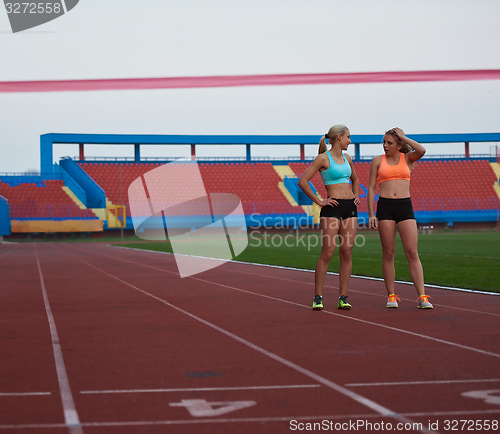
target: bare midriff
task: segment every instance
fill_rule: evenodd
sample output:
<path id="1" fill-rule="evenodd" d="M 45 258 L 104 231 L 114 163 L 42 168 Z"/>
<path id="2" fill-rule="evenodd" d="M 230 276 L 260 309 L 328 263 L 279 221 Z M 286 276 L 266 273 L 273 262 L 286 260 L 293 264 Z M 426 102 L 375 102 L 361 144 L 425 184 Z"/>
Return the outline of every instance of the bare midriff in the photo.
<path id="1" fill-rule="evenodd" d="M 410 185 L 410 181 L 401 179 L 395 179 L 391 180 L 385 181 L 379 184 L 380 191 L 379 194 L 380 197 L 389 198 L 406 198 L 411 196 L 409 191 Z"/>
<path id="2" fill-rule="evenodd" d="M 325 186 L 328 194 L 328 198 L 347 199 L 354 199 L 354 194 L 352 190 L 352 187 L 350 183 L 344 183 L 342 184 L 331 184 Z"/>

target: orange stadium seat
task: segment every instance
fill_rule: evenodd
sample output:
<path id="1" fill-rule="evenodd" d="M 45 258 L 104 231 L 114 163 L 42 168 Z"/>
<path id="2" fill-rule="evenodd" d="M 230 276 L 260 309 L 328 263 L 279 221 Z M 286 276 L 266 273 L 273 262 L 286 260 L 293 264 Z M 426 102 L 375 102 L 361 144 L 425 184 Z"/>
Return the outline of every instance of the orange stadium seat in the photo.
<path id="1" fill-rule="evenodd" d="M 427 161 L 416 162 L 412 171 L 410 193 L 416 210 L 446 210 L 473 209 L 482 208 L 482 203 L 488 204 L 486 200 L 497 197 L 493 185 L 497 178 L 489 162 L 484 160 L 473 160 L 461 161 L 455 160 Z M 361 193 L 362 198 L 366 196 L 363 191 L 368 189 L 369 179 L 370 162 L 354 162 L 354 168 L 362 186 Z M 327 195 L 319 174 L 315 174 L 311 182 L 323 198 Z M 309 164 L 303 163 L 288 163 L 295 174 L 300 177 Z M 366 202 L 362 200 L 359 211 L 364 212 L 366 207 Z M 459 199 L 479 199 L 475 202 L 470 200 L 464 201 Z M 435 199 L 434 203 L 427 199 Z"/>
<path id="2" fill-rule="evenodd" d="M 427 161 L 423 160 L 416 163 L 412 172 L 411 194 L 415 209 L 424 211 L 474 209 L 478 207 L 491 206 L 488 201 L 497 196 L 493 187 L 496 177 L 488 161 L 459 161 L 455 160 Z M 232 193 L 240 197 L 246 214 L 255 212 L 263 214 L 276 213 L 303 213 L 303 209 L 290 204 L 278 187 L 281 178 L 274 169 L 271 163 L 199 163 L 199 167 L 207 192 L 220 193 Z M 103 188 L 109 200 L 116 204 L 120 204 L 120 163 L 91 164 L 80 162 L 81 167 Z M 122 186 L 123 204 L 128 204 L 128 187 L 136 178 L 161 165 L 161 163 L 122 164 Z M 354 162 L 355 169 L 361 184 L 361 203 L 358 211 L 367 212 L 366 195 L 369 181 L 370 161 Z M 320 176 L 317 172 L 311 181 L 321 197 L 326 197 L 326 191 Z M 289 166 L 298 178 L 310 164 L 303 162 L 290 162 Z M 178 163 L 179 169 L 182 165 L 187 163 Z"/>
<path id="3" fill-rule="evenodd" d="M 21 218 L 31 218 L 48 219 L 57 217 L 72 218 L 98 218 L 92 211 L 85 209 L 80 209 L 65 192 L 62 188 L 65 183 L 61 180 L 43 180 L 44 186 L 38 186 L 34 183 L 25 183 L 14 186 L 4 183 L 0 180 L 0 195 L 8 199 L 10 207 L 10 214 L 12 219 Z"/>

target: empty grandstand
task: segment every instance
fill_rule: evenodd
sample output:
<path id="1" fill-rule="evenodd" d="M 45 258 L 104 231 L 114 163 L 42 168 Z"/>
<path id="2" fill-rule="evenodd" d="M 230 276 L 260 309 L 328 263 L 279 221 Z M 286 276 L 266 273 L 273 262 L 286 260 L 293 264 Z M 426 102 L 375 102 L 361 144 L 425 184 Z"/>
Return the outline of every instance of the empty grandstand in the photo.
<path id="1" fill-rule="evenodd" d="M 247 148 L 246 159 L 196 159 L 206 193 L 230 193 L 240 197 L 249 226 L 263 220 L 293 226 L 299 216 L 311 224 L 315 223 L 314 210 L 309 199 L 297 188 L 297 179 L 312 160 L 305 158 L 304 145 L 317 143 L 319 138 L 315 136 L 158 136 L 68 135 L 48 134 L 41 137 L 41 174 L 0 174 L 0 192 L 4 224 L 3 233 L 96 232 L 120 228 L 133 229 L 129 208 L 128 188 L 133 181 L 172 159 L 149 159 L 140 157 L 140 144 L 191 144 L 192 158 L 196 158 L 196 145 L 214 145 L 245 144 Z M 483 156 L 477 157 L 469 155 L 469 142 L 500 141 L 500 133 L 471 135 L 425 135 L 413 136 L 423 143 L 465 142 L 465 152 L 461 158 L 427 158 L 416 163 L 412 173 L 411 194 L 418 223 L 440 222 L 451 226 L 455 222 L 498 222 L 500 166 L 494 157 Z M 361 203 L 358 209 L 360 223 L 367 220 L 367 195 L 370 161 L 361 157 L 359 144 L 378 143 L 382 136 L 352 136 L 354 151 L 354 165 L 361 184 Z M 134 146 L 136 156 L 131 159 L 116 159 L 112 162 L 104 158 L 92 158 L 84 156 L 84 143 L 129 144 Z M 298 145 L 301 157 L 289 160 L 253 159 L 251 155 L 251 145 Z M 66 157 L 54 165 L 52 149 L 53 143 L 80 143 L 80 156 L 73 158 Z M 311 182 L 320 197 L 325 197 L 326 191 L 317 173 Z M 183 189 L 179 184 L 169 188 Z M 179 165 L 191 163 L 179 161 Z"/>

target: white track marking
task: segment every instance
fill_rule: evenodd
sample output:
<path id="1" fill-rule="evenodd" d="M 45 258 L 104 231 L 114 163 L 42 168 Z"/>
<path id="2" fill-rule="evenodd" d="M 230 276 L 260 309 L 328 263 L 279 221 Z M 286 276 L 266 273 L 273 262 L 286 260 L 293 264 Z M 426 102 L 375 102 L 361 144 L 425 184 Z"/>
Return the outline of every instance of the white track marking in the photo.
<path id="1" fill-rule="evenodd" d="M 491 356 L 500 358 L 500 354 L 490 352 L 459 344 L 441 339 L 402 329 L 377 323 L 370 321 L 348 316 L 341 314 L 325 310 L 323 310 L 324 313 L 367 324 L 372 325 L 407 334 L 445 344 Z M 190 278 L 207 283 L 255 295 L 285 303 L 286 303 L 310 309 L 310 306 L 281 299 L 256 293 L 238 288 L 194 277 Z"/>
<path id="2" fill-rule="evenodd" d="M 232 260 L 234 261 L 227 261 L 237 264 L 241 264 L 258 266 L 271 268 L 275 268 L 296 271 L 314 273 L 314 270 L 304 269 L 274 265 L 254 263 Z M 484 294 L 487 295 L 500 296 L 500 293 L 483 291 L 466 289 L 462 288 L 428 284 L 424 285 L 428 287 L 465 292 Z M 127 247 L 108 245 L 108 247 L 125 249 L 135 251 L 149 252 L 150 253 L 172 255 L 170 252 L 162 252 L 143 249 L 138 249 Z M 357 278 L 362 279 L 379 281 L 384 282 L 383 278 L 355 275 L 351 275 L 352 278 Z M 413 285 L 413 282 L 401 281 L 394 281 L 397 283 L 409 285 Z M 329 275 L 338 275 L 338 273 L 332 272 L 328 272 Z M 215 258 L 204 258 L 207 259 L 218 260 Z"/>
<path id="3" fill-rule="evenodd" d="M 383 416 L 390 417 L 405 423 L 414 423 L 414 422 L 381 405 L 325 378 L 294 363 L 289 361 L 230 332 L 195 315 L 137 287 L 81 259 L 74 257 L 75 259 L 104 274 L 148 296 L 193 319 L 258 352 L 310 378 L 351 399 Z M 425 429 L 421 431 L 427 433 L 434 432 Z"/>
<path id="4" fill-rule="evenodd" d="M 56 326 L 49 302 L 37 250 L 34 243 L 36 259 L 38 267 L 42 291 L 45 308 L 47 315 L 51 336 L 54 355 L 57 374 L 66 425 L 68 427 L 71 434 L 83 434 L 77 411 L 74 402 L 64 362 Z"/>
<path id="5" fill-rule="evenodd" d="M 405 416 L 416 417 L 442 416 L 454 416 L 484 414 L 500 414 L 500 409 L 489 409 L 487 410 L 455 411 L 433 412 L 425 413 L 427 412 L 405 413 Z"/>
<path id="6" fill-rule="evenodd" d="M 482 314 L 480 315 L 488 315 L 500 317 L 500 314 L 469 309 L 463 308 L 440 304 L 433 302 L 433 306 L 440 307 Z M 373 296 L 385 299 L 387 298 L 387 294 L 381 294 L 362 291 L 358 290 L 354 290 L 350 289 L 349 292 L 352 292 L 367 295 Z M 227 272 L 242 274 L 246 274 L 256 276 L 262 276 L 257 273 L 252 273 L 243 271 L 235 270 L 231 270 L 229 269 L 224 271 Z M 266 276 L 266 278 L 270 278 L 278 280 L 287 281 L 297 283 L 297 280 L 285 278 L 274 276 Z M 306 285 L 314 286 L 314 282 L 300 282 L 301 284 Z M 325 284 L 324 287 L 328 288 L 339 289 L 339 287 L 334 286 Z M 415 302 L 415 300 L 403 297 L 401 297 L 402 300 L 411 302 Z M 479 291 L 469 291 L 475 293 L 484 293 Z M 333 272 L 328 274 L 334 274 Z"/>
<path id="7" fill-rule="evenodd" d="M 217 387 L 195 388 L 183 388 L 161 389 L 136 389 L 114 390 L 81 391 L 79 392 L 82 394 L 113 394 L 136 393 L 160 393 L 181 392 L 204 391 L 224 391 L 247 390 L 259 390 L 282 389 L 307 388 L 312 388 L 321 387 L 317 383 L 312 385 L 294 385 L 272 386 L 259 386 L 237 387 Z"/>
<path id="8" fill-rule="evenodd" d="M 0 397 L 19 396 L 42 396 L 51 395 L 51 392 L 21 392 L 19 393 L 0 393 Z"/>
<path id="9" fill-rule="evenodd" d="M 214 417 L 218 416 L 257 405 L 256 401 L 216 401 L 210 402 L 203 399 L 182 399 L 181 402 L 169 403 L 169 407 L 183 407 L 194 417 Z"/>
<path id="10" fill-rule="evenodd" d="M 290 422 L 291 420 L 320 422 L 323 420 L 338 420 L 342 421 L 371 419 L 380 418 L 380 415 L 371 413 L 371 414 L 324 415 L 304 416 L 269 417 L 255 418 L 233 418 L 174 420 L 144 421 L 99 422 L 93 422 L 81 423 L 85 427 L 124 426 L 147 426 L 170 425 L 213 424 L 238 423 L 254 423 L 277 422 Z M 440 412 L 430 412 L 400 413 L 405 417 L 438 417 L 495 414 L 500 414 L 500 409 L 493 409 L 489 410 L 458 411 Z M 67 425 L 61 424 L 25 424 L 23 425 L 0 425 L 0 429 L 57 428 L 63 428 Z M 427 421 L 421 422 L 425 426 Z"/>
<path id="11" fill-rule="evenodd" d="M 336 415 L 302 416 L 268 417 L 240 418 L 197 419 L 181 420 L 138 421 L 110 422 L 81 423 L 84 426 L 94 427 L 105 426 L 133 426 L 170 425 L 180 425 L 214 423 L 252 423 L 275 422 L 290 422 L 290 420 L 304 421 L 309 420 L 320 421 L 324 419 L 331 420 L 347 420 L 377 418 L 381 415 L 371 413 L 369 414 Z M 66 425 L 60 424 L 28 424 L 23 425 L 0 425 L 0 429 L 45 428 L 50 428 L 63 427 Z"/>
<path id="12" fill-rule="evenodd" d="M 322 312 L 349 320 L 355 321 L 379 327 L 398 332 L 441 343 L 463 349 L 491 356 L 500 358 L 500 354 L 490 352 L 444 340 L 398 328 L 385 325 L 366 320 L 348 316 L 334 312 L 329 311 L 324 309 Z M 310 309 L 310 306 L 262 294 L 257 293 L 250 291 L 196 277 L 190 275 L 189 279 L 197 280 L 201 282 L 210 284 L 265 298 L 305 308 Z M 171 274 L 179 275 L 178 273 L 170 271 L 164 269 L 117 257 L 110 255 L 102 255 L 114 258 L 114 259 L 132 263 L 138 265 Z M 77 258 L 78 260 L 83 261 Z"/>
<path id="13" fill-rule="evenodd" d="M 496 389 L 492 390 L 485 390 L 467 391 L 460 394 L 465 397 L 477 399 L 481 400 L 488 404 L 500 405 L 500 390 Z"/>
<path id="14" fill-rule="evenodd" d="M 487 315 L 500 317 L 500 314 L 450 306 L 441 304 L 433 303 L 436 307 L 444 307 L 450 309 L 458 310 Z M 235 261 L 228 261 L 230 262 L 248 265 L 252 265 L 268 267 L 296 271 L 314 272 L 314 270 L 310 270 L 284 267 L 282 266 L 275 266 L 263 264 L 258 264 Z M 433 287 L 450 290 L 461 290 L 467 292 L 494 295 L 500 295 L 500 293 L 495 293 L 458 289 L 460 288 L 441 287 L 426 284 L 427 287 Z M 111 246 L 115 248 L 120 248 L 133 251 L 155 253 L 170 254 L 166 252 L 161 252 L 117 246 Z M 377 294 L 356 290 L 351 290 L 349 291 L 364 294 L 384 298 L 386 298 L 386 295 Z M 290 279 L 273 276 L 266 276 L 266 278 L 270 278 L 297 283 L 297 280 Z M 235 273 L 261 276 L 259 274 L 241 271 L 231 270 L 225 270 L 225 271 Z M 383 279 L 361 276 L 353 276 L 353 278 L 359 278 L 384 281 Z M 147 267 L 151 267 L 157 270 L 161 270 L 168 273 L 176 273 L 143 264 L 139 264 Z M 337 286 L 325 285 L 325 287 L 330 288 L 339 289 Z M 314 283 L 308 282 L 301 282 L 302 284 L 309 285 L 314 285 Z M 118 258 L 110 254 L 110 257 L 126 261 L 126 259 Z M 395 281 L 398 283 L 413 284 L 409 282 Z M 414 300 L 403 298 L 401 299 L 404 300 L 414 302 Z M 338 273 L 327 272 L 329 274 L 334 275 L 338 275 Z M 131 261 L 129 261 L 135 263 L 137 262 Z"/>
<path id="15" fill-rule="evenodd" d="M 359 383 L 345 384 L 346 387 L 370 386 L 385 386 L 408 385 L 412 385 L 435 384 L 450 384 L 471 383 L 494 382 L 500 382 L 500 379 L 478 379 L 476 380 L 448 380 L 426 381 L 400 382 L 392 382 L 370 383 Z"/>

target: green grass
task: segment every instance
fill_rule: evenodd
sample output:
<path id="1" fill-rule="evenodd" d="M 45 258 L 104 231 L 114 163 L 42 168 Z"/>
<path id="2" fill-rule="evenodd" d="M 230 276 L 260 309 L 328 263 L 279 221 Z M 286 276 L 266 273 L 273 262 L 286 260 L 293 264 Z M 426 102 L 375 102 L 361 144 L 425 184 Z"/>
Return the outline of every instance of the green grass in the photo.
<path id="1" fill-rule="evenodd" d="M 441 232 L 430 235 L 419 235 L 419 254 L 424 270 L 424 279 L 427 284 L 432 284 L 496 292 L 500 292 L 500 233 L 492 232 L 458 233 L 448 232 Z M 366 245 L 353 251 L 353 269 L 360 270 L 354 274 L 382 277 L 381 267 L 382 255 L 379 237 L 366 237 Z M 402 248 L 401 239 L 397 238 L 395 263 L 397 280 L 411 281 L 407 261 Z"/>
<path id="2" fill-rule="evenodd" d="M 500 292 L 500 232 L 493 231 L 477 232 L 457 232 L 447 230 L 419 236 L 419 254 L 424 270 L 425 283 L 496 292 Z M 270 233 L 266 235 L 253 232 L 250 235 L 248 248 L 235 259 L 239 261 L 277 265 L 306 269 L 314 269 L 319 255 L 319 233 Z M 374 232 L 359 232 L 358 245 L 353 248 L 353 275 L 382 277 L 382 252 L 378 235 Z M 397 236 L 395 264 L 397 280 L 411 281 L 406 258 L 403 251 L 401 240 Z M 128 247 L 160 251 L 173 252 L 169 243 L 142 243 L 119 244 Z M 336 273 L 339 268 L 339 259 L 336 251 L 328 269 Z M 285 239 L 291 247 L 285 245 Z"/>

